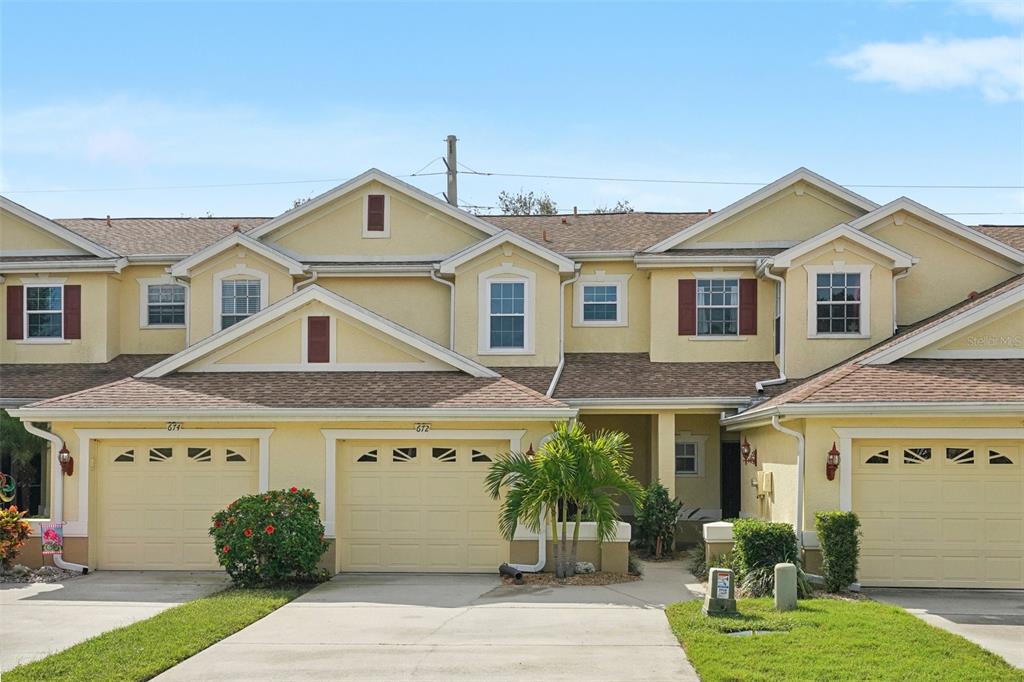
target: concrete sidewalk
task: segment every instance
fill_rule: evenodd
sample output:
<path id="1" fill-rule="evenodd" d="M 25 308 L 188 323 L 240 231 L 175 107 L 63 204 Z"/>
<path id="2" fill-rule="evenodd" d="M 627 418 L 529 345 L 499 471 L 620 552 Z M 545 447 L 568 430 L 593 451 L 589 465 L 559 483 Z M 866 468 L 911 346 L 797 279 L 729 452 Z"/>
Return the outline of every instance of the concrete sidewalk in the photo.
<path id="1" fill-rule="evenodd" d="M 959 635 L 1000 656 L 1018 668 L 1024 668 L 1024 591 L 1004 591 L 937 589 L 869 588 L 864 591 L 875 600 L 900 606 L 928 623 Z"/>
<path id="2" fill-rule="evenodd" d="M 224 572 L 136 572 L 104 571 L 70 579 L 64 583 L 0 584 L 0 611 L 7 626 L 0 649 L 0 670 L 9 670 L 17 665 L 39 659 L 102 633 L 152 616 L 168 608 L 220 590 L 227 586 Z"/>
<path id="3" fill-rule="evenodd" d="M 694 598 L 683 584 L 693 581 L 680 562 L 648 564 L 644 581 L 599 587 L 503 586 L 495 575 L 342 574 L 249 627 L 202 652 L 157 678 L 162 681 L 207 679 L 230 680 L 471 680 L 610 680 L 681 681 L 698 679 L 669 627 L 662 609 L 665 604 Z"/>

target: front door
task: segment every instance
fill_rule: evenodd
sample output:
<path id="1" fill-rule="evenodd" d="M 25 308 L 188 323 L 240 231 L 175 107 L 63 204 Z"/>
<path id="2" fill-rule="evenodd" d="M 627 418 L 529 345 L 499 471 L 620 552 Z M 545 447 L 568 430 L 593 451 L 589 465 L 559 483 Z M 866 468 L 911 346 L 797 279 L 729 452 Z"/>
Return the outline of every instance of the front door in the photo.
<path id="1" fill-rule="evenodd" d="M 738 518 L 740 510 L 741 480 L 740 442 L 726 441 L 721 443 L 721 493 L 722 519 Z"/>

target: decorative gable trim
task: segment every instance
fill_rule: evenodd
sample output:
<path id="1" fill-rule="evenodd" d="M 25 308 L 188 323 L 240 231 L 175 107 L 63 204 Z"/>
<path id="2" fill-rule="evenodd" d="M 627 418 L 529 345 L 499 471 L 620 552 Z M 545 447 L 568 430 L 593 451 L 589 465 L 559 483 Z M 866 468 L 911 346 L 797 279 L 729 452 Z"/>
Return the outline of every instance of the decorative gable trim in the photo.
<path id="1" fill-rule="evenodd" d="M 769 261 L 774 267 L 783 268 L 791 267 L 795 260 L 835 240 L 844 238 L 892 261 L 894 269 L 906 269 L 911 267 L 918 259 L 911 255 L 863 232 L 859 231 L 844 223 L 833 227 L 806 240 L 773 257 Z"/>
<path id="2" fill-rule="evenodd" d="M 1024 300 L 1024 280 L 1017 285 L 985 302 L 954 315 L 926 330 L 908 337 L 873 354 L 869 354 L 857 361 L 859 364 L 886 365 L 959 332 L 992 316 Z"/>
<path id="3" fill-rule="evenodd" d="M 119 258 L 117 254 L 84 237 L 5 197 L 0 196 L 0 207 L 30 223 L 38 228 L 91 254 L 101 258 Z M 55 255 L 69 255 L 64 253 Z"/>
<path id="4" fill-rule="evenodd" d="M 375 168 L 371 168 L 358 176 L 286 212 L 248 232 L 249 236 L 258 239 L 338 198 L 374 181 L 378 182 L 397 192 L 410 196 L 449 216 L 473 227 L 489 235 L 497 234 L 500 230 L 495 226 L 467 212 L 452 206 L 436 197 Z"/>
<path id="5" fill-rule="evenodd" d="M 848 223 L 854 230 L 862 230 L 900 211 L 904 211 L 981 247 L 988 251 L 998 254 L 1020 265 L 1024 265 L 1024 252 L 935 211 L 907 197 L 901 197 Z"/>
<path id="6" fill-rule="evenodd" d="M 488 368 L 354 303 L 347 299 L 314 284 L 211 336 L 137 374 L 137 378 L 155 378 L 167 375 L 251 333 L 263 325 L 310 302 L 317 301 L 341 313 L 388 335 L 459 370 L 476 377 L 497 378 L 499 374 Z"/>
<path id="7" fill-rule="evenodd" d="M 506 230 L 454 254 L 440 263 L 438 267 L 441 274 L 454 274 L 456 268 L 497 247 L 507 243 L 512 244 L 554 265 L 560 273 L 571 273 L 575 271 L 575 262 L 555 252 L 513 232 Z"/>
<path id="8" fill-rule="evenodd" d="M 804 182 L 823 191 L 836 196 L 866 211 L 872 211 L 878 208 L 878 204 L 831 181 L 805 168 L 801 167 L 704 219 L 666 239 L 646 249 L 646 253 L 661 253 L 692 239 L 728 219 L 798 182 Z"/>
<path id="9" fill-rule="evenodd" d="M 175 277 L 186 277 L 189 271 L 193 269 L 198 265 L 236 246 L 242 246 L 259 254 L 287 269 L 290 275 L 302 275 L 305 271 L 305 267 L 298 261 L 279 251 L 240 232 L 234 232 L 211 245 L 197 252 L 191 256 L 179 262 L 170 268 L 170 274 Z"/>

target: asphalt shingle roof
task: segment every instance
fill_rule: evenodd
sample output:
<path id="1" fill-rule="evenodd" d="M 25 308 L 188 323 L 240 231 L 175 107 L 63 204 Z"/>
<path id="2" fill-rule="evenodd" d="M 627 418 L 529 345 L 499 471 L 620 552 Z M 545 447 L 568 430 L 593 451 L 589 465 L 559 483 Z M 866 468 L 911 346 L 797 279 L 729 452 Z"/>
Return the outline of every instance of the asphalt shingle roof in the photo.
<path id="1" fill-rule="evenodd" d="M 141 355 L 123 354 L 106 363 L 46 364 L 18 364 L 8 363 L 0 364 L 0 399 L 7 400 L 29 399 L 39 400 L 75 392 L 116 381 L 132 375 L 164 359 L 168 355 Z"/>

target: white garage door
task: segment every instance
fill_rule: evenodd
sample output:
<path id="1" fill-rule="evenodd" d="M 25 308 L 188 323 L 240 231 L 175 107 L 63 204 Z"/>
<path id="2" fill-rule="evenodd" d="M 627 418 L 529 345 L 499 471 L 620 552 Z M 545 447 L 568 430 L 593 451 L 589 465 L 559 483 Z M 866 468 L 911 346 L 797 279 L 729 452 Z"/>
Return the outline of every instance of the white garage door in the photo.
<path id="1" fill-rule="evenodd" d="M 853 509 L 861 518 L 863 533 L 859 575 L 862 584 L 878 586 L 1024 588 L 1024 443 L 1017 441 L 894 440 L 890 441 L 856 441 L 853 483 Z"/>
<path id="2" fill-rule="evenodd" d="M 458 442 L 428 441 L 403 442 L 346 442 L 339 448 L 337 537 L 343 571 L 430 572 L 494 572 L 500 563 L 508 560 L 508 543 L 500 537 L 497 526 L 498 504 L 485 493 L 483 483 L 489 465 L 496 453 L 508 447 L 498 442 L 465 445 Z"/>
<path id="3" fill-rule="evenodd" d="M 235 442 L 104 442 L 99 445 L 96 472 L 96 518 L 98 522 L 91 540 L 97 543 L 96 560 L 100 569 L 151 570 L 206 570 L 219 568 L 208 532 L 212 514 L 238 497 L 257 491 L 258 477 L 257 449 L 255 443 Z"/>

